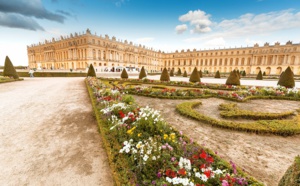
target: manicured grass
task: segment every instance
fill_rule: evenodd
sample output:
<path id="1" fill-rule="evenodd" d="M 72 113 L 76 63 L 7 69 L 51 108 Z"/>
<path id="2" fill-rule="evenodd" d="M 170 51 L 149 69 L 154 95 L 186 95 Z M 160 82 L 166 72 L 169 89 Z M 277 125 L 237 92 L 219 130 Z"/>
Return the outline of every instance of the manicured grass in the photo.
<path id="1" fill-rule="evenodd" d="M 7 77 L 0 76 L 0 83 L 4 83 L 18 81 L 24 80 L 22 78 L 18 79 L 14 79 Z"/>
<path id="2" fill-rule="evenodd" d="M 242 123 L 230 121 L 224 121 L 218 120 L 202 114 L 193 109 L 201 104 L 201 102 L 184 102 L 176 106 L 176 110 L 183 115 L 202 122 L 215 126 L 223 128 L 241 131 L 251 132 L 258 133 L 267 133 L 284 136 L 288 136 L 298 134 L 300 134 L 300 115 L 298 114 L 294 119 L 288 120 L 260 120 L 253 122 L 246 123 Z"/>
<path id="3" fill-rule="evenodd" d="M 281 179 L 278 185 L 279 186 L 300 186 L 300 156 L 297 156 L 294 161 L 293 163 L 288 169 L 284 175 Z"/>

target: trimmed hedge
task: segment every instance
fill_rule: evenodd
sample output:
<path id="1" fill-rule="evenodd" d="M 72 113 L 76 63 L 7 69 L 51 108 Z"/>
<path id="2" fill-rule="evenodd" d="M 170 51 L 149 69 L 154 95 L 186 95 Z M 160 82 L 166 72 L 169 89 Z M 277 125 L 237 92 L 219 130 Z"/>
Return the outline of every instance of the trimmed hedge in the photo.
<path id="1" fill-rule="evenodd" d="M 5 83 L 17 81 L 20 81 L 25 80 L 23 78 L 15 79 L 10 78 L 6 77 L 0 76 L 0 83 Z"/>
<path id="2" fill-rule="evenodd" d="M 188 77 L 186 69 L 183 74 L 183 77 Z"/>
<path id="3" fill-rule="evenodd" d="M 125 68 L 124 68 L 121 74 L 121 78 L 124 79 L 128 79 L 128 74 Z"/>
<path id="4" fill-rule="evenodd" d="M 37 77 L 86 77 L 87 75 L 87 73 L 84 73 L 80 72 L 81 73 L 74 72 L 76 73 L 72 72 L 34 72 L 34 76 Z M 29 72 L 17 72 L 20 78 L 21 77 L 29 77 L 31 76 L 27 73 Z M 0 72 L 0 76 L 1 75 L 4 73 Z"/>
<path id="5" fill-rule="evenodd" d="M 160 80 L 161 81 L 170 81 L 170 77 L 168 72 L 166 68 L 164 68 L 161 75 Z"/>
<path id="6" fill-rule="evenodd" d="M 214 78 L 221 78 L 220 75 L 220 74 L 219 70 L 218 70 L 215 75 Z"/>
<path id="7" fill-rule="evenodd" d="M 284 86 L 288 88 L 293 88 L 295 85 L 294 74 L 291 69 L 290 67 L 286 67 L 288 68 L 282 73 L 278 82 L 278 85 Z"/>
<path id="8" fill-rule="evenodd" d="M 144 67 L 144 65 L 141 69 L 140 73 L 139 74 L 139 79 L 143 79 L 143 78 L 147 77 Z"/>
<path id="9" fill-rule="evenodd" d="M 202 82 L 200 80 L 200 77 L 196 67 L 195 67 L 190 77 L 189 81 L 194 83 L 198 82 Z"/>
<path id="10" fill-rule="evenodd" d="M 176 106 L 176 111 L 182 115 L 186 116 L 199 121 L 215 126 L 223 128 L 241 131 L 258 133 L 262 134 L 266 133 L 284 136 L 288 136 L 298 134 L 300 134 L 300 115 L 291 120 L 261 120 L 254 122 L 245 123 L 241 123 L 230 121 L 223 121 L 211 118 L 200 113 L 194 110 L 194 108 L 202 104 L 201 102 L 184 102 Z"/>
<path id="11" fill-rule="evenodd" d="M 92 77 L 96 77 L 96 74 L 94 68 L 92 64 L 90 64 L 87 75 L 88 78 L 88 76 Z"/>
<path id="12" fill-rule="evenodd" d="M 3 76 L 13 77 L 15 79 L 19 79 L 19 77 L 11 61 L 8 56 L 6 56 L 5 61 L 3 73 Z"/>
<path id="13" fill-rule="evenodd" d="M 295 114 L 295 112 L 294 111 L 290 111 L 279 113 L 271 113 L 255 112 L 248 110 L 242 110 L 237 107 L 237 104 L 233 103 L 225 104 L 225 103 L 219 105 L 219 110 L 221 110 L 220 115 L 224 118 L 239 118 L 257 120 L 266 120 L 279 119 L 283 119 L 291 116 Z"/>
<path id="14" fill-rule="evenodd" d="M 181 69 L 179 67 L 178 70 L 177 74 L 178 76 L 182 74 Z"/>
<path id="15" fill-rule="evenodd" d="M 257 75 L 256 80 L 263 80 L 263 76 L 261 70 L 260 70 Z"/>
<path id="16" fill-rule="evenodd" d="M 228 78 L 227 79 L 225 84 L 228 85 L 240 85 L 240 80 L 239 76 L 235 70 L 233 70 L 230 74 Z"/>
<path id="17" fill-rule="evenodd" d="M 297 156 L 294 161 L 292 165 L 288 168 L 284 175 L 281 179 L 278 185 L 279 186 L 299 186 L 300 184 L 300 156 Z"/>

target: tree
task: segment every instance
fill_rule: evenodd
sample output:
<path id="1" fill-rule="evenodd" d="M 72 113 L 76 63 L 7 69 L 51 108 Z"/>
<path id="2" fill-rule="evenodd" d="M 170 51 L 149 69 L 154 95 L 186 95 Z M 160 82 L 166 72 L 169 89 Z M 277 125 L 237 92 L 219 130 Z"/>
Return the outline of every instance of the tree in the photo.
<path id="1" fill-rule="evenodd" d="M 218 70 L 215 75 L 214 78 L 221 78 L 220 75 L 219 70 Z"/>
<path id="2" fill-rule="evenodd" d="M 174 76 L 174 70 L 172 68 L 170 71 L 170 76 Z"/>
<path id="3" fill-rule="evenodd" d="M 295 85 L 294 74 L 289 66 L 288 66 L 286 70 L 282 73 L 278 82 L 278 85 L 283 86 L 285 86 L 287 88 L 293 88 Z"/>
<path id="4" fill-rule="evenodd" d="M 186 69 L 183 74 L 183 77 L 188 77 L 187 74 Z"/>
<path id="5" fill-rule="evenodd" d="M 181 75 L 182 73 L 180 68 L 178 68 L 178 70 L 177 75 Z"/>
<path id="6" fill-rule="evenodd" d="M 128 74 L 125 67 L 124 69 L 123 67 L 123 70 L 121 74 L 121 78 L 124 79 L 128 79 Z"/>
<path id="7" fill-rule="evenodd" d="M 8 56 L 6 56 L 5 61 L 3 73 L 3 76 L 7 76 L 12 77 L 15 79 L 19 79 L 19 77 L 11 61 Z"/>
<path id="8" fill-rule="evenodd" d="M 256 80 L 263 80 L 263 76 L 261 70 L 260 70 L 257 75 Z"/>
<path id="9" fill-rule="evenodd" d="M 240 80 L 236 71 L 234 69 L 230 74 L 228 78 L 227 77 L 226 85 L 240 85 Z"/>
<path id="10" fill-rule="evenodd" d="M 191 82 L 195 82 L 193 83 L 197 82 L 201 82 L 200 79 L 200 77 L 196 67 L 195 67 L 191 75 L 189 81 Z"/>
<path id="11" fill-rule="evenodd" d="M 243 72 L 242 70 L 242 76 L 245 77 L 246 75 L 245 69 Z"/>
<path id="12" fill-rule="evenodd" d="M 139 79 L 143 79 L 143 78 L 147 77 L 144 67 L 144 65 L 141 69 L 140 73 L 139 74 Z"/>
<path id="13" fill-rule="evenodd" d="M 200 69 L 199 74 L 200 78 L 204 77 L 203 76 L 202 71 Z"/>
<path id="14" fill-rule="evenodd" d="M 266 72 L 264 70 L 263 75 L 264 76 L 266 76 Z"/>
<path id="15" fill-rule="evenodd" d="M 96 74 L 94 68 L 92 64 L 90 64 L 87 75 L 88 78 L 88 76 L 92 77 L 96 77 Z"/>
<path id="16" fill-rule="evenodd" d="M 161 75 L 160 80 L 161 81 L 170 81 L 170 77 L 168 72 L 166 68 L 164 68 Z"/>

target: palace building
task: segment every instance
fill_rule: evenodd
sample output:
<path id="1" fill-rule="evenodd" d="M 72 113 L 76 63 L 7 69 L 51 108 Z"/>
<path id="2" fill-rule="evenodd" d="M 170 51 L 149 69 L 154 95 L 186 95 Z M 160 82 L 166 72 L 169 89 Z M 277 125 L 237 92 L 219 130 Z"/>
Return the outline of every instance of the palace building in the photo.
<path id="1" fill-rule="evenodd" d="M 27 46 L 28 58 L 30 68 L 55 69 L 72 69 L 83 70 L 87 68 L 89 64 L 93 64 L 94 68 L 98 71 L 109 71 L 113 68 L 122 67 L 136 68 L 139 69 L 143 66 L 150 72 L 155 72 L 160 71 L 165 67 L 169 70 L 174 68 L 175 72 L 180 68 L 182 72 L 185 70 L 190 74 L 195 66 L 199 70 L 215 73 L 218 69 L 222 73 L 228 73 L 237 68 L 240 72 L 245 70 L 247 74 L 256 74 L 261 70 L 268 75 L 278 75 L 290 65 L 295 75 L 300 75 L 300 44 L 294 44 L 289 40 L 284 46 L 277 42 L 273 46 L 266 42 L 263 47 L 256 44 L 252 47 L 231 48 L 227 49 L 199 50 L 194 49 L 190 50 L 175 51 L 174 53 L 167 53 L 140 45 L 136 45 L 131 42 L 118 40 L 114 37 L 110 38 L 106 34 L 105 37 L 92 34 L 88 28 L 85 33 L 81 34 L 76 33 L 66 37 L 61 36 L 59 39 L 52 38 L 51 42 L 46 39 L 44 43 L 34 44 Z"/>

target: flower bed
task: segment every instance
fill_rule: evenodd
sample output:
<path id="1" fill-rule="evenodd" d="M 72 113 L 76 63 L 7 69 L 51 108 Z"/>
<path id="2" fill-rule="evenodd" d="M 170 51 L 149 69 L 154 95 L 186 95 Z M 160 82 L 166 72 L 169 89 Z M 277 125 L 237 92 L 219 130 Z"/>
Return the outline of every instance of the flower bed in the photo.
<path id="1" fill-rule="evenodd" d="M 168 125 L 161 117 L 158 111 L 150 108 L 140 108 L 134 101 L 133 97 L 122 92 L 110 88 L 93 78 L 87 78 L 89 92 L 91 94 L 93 89 L 92 100 L 99 126 L 113 171 L 115 180 L 117 185 L 152 185 L 167 186 L 171 185 L 188 186 L 220 185 L 224 186 L 235 185 L 262 185 L 252 178 L 247 176 L 231 162 L 226 162 L 209 150 L 196 144 L 190 139 Z"/>
<path id="2" fill-rule="evenodd" d="M 219 104 L 219 110 L 221 110 L 220 115 L 221 117 L 226 118 L 239 118 L 257 120 L 264 120 L 283 119 L 289 117 L 295 114 L 295 112 L 294 111 L 290 111 L 279 113 L 271 113 L 255 112 L 248 110 L 242 110 L 237 107 L 237 104 L 233 103 Z"/>
<path id="3" fill-rule="evenodd" d="M 214 126 L 230 129 L 244 131 L 248 132 L 263 133 L 267 133 L 285 136 L 293 135 L 298 134 L 300 133 L 300 115 L 298 114 L 294 119 L 288 120 L 260 120 L 253 122 L 245 123 L 241 123 L 230 121 L 223 121 L 215 119 L 212 118 L 204 115 L 194 110 L 194 108 L 202 104 L 200 103 L 202 102 L 186 102 L 180 104 L 176 106 L 176 110 L 181 114 L 188 117 L 192 118 L 196 120 L 201 121 Z"/>

